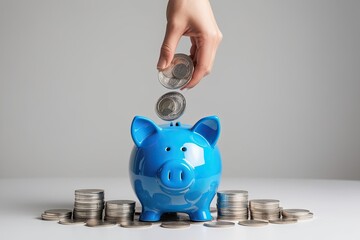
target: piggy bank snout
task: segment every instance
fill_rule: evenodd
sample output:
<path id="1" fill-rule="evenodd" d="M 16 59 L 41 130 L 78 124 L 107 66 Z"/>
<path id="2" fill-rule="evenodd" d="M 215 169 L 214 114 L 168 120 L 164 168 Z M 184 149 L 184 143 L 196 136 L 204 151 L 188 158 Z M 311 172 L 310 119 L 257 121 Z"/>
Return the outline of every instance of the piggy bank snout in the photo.
<path id="1" fill-rule="evenodd" d="M 181 162 L 174 160 L 170 160 L 163 164 L 161 168 L 158 171 L 158 176 L 160 181 L 163 186 L 169 189 L 178 190 L 184 189 L 189 187 L 192 183 L 194 180 L 194 172 L 192 168 L 187 164 L 185 162 Z"/>

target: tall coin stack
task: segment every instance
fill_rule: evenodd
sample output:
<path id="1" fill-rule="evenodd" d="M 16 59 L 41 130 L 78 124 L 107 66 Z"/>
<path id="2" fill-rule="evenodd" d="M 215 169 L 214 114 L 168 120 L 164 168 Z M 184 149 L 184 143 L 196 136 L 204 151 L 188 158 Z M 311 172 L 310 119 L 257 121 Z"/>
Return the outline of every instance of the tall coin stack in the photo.
<path id="1" fill-rule="evenodd" d="M 249 201 L 251 219 L 256 220 L 267 220 L 265 221 L 272 220 L 276 220 L 280 218 L 281 214 L 281 209 L 279 205 L 279 200 L 271 199 L 255 199 Z"/>
<path id="2" fill-rule="evenodd" d="M 106 202 L 105 213 L 104 221 L 105 220 L 106 221 L 118 223 L 123 223 L 130 222 L 134 220 L 135 208 L 135 201 L 129 200 L 112 200 Z"/>
<path id="3" fill-rule="evenodd" d="M 95 219 L 102 220 L 104 205 L 104 190 L 100 189 L 77 189 L 79 190 L 75 190 L 75 201 L 74 205 L 73 216 L 75 220 L 82 220 Z"/>
<path id="4" fill-rule="evenodd" d="M 221 191 L 217 192 L 217 212 L 218 210 L 217 219 L 220 220 L 243 220 L 248 219 L 248 192 L 244 190 L 228 190 L 226 191 Z"/>

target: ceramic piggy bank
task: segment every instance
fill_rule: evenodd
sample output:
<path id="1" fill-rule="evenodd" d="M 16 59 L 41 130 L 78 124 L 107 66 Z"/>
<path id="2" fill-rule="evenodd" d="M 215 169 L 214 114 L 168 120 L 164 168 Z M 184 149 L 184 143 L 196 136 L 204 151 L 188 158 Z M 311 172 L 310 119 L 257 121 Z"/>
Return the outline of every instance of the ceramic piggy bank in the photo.
<path id="1" fill-rule="evenodd" d="M 222 168 L 220 152 L 216 145 L 220 132 L 220 125 L 218 117 L 214 116 L 206 117 L 200 120 L 193 126 L 182 125 L 180 122 L 157 126 L 153 121 L 143 117 L 136 116 L 133 120 L 131 128 L 131 133 L 135 146 L 131 154 L 129 167 L 132 186 L 136 194 L 142 205 L 141 221 L 158 221 L 163 213 L 181 212 L 187 213 L 192 221 L 207 221 L 212 219 L 210 212 L 210 204 L 217 190 L 220 181 Z"/>

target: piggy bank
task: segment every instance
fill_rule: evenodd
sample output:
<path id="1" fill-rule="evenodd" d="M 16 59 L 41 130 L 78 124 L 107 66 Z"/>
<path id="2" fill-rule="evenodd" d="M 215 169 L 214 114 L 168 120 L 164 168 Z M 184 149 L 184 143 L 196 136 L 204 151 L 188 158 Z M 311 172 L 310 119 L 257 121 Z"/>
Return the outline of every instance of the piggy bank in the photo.
<path id="1" fill-rule="evenodd" d="M 183 125 L 179 122 L 162 125 L 157 125 L 152 121 L 144 117 L 136 116 L 133 120 L 131 128 L 131 135 L 135 145 L 131 154 L 129 168 L 131 183 L 134 190 L 142 206 L 142 212 L 140 216 L 140 221 L 158 221 L 163 213 L 167 213 L 182 212 L 188 214 L 192 221 L 208 221 L 212 219 L 210 212 L 210 204 L 218 188 L 221 176 L 221 168 L 222 170 L 220 151 L 216 145 L 220 132 L 220 123 L 218 117 L 214 116 L 205 117 L 200 120 L 193 126 Z"/>

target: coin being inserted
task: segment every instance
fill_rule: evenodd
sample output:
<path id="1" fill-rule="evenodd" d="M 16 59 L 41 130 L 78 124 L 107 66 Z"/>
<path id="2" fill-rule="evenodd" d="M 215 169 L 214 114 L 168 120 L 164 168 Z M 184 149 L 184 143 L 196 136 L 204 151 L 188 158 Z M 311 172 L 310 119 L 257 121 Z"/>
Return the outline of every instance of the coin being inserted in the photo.
<path id="1" fill-rule="evenodd" d="M 187 55 L 178 53 L 179 54 L 175 54 L 173 59 L 169 67 L 159 72 L 159 73 L 158 77 L 161 84 L 165 87 L 169 89 L 178 89 L 186 85 L 190 80 L 191 79 L 194 68 L 193 62 L 191 58 Z"/>
<path id="2" fill-rule="evenodd" d="M 169 92 L 160 97 L 157 102 L 156 107 L 156 112 L 158 116 L 162 119 L 166 121 L 170 121 L 174 120 L 178 118 L 184 113 L 186 105 L 186 101 L 184 96 L 181 94 L 177 92 Z"/>

